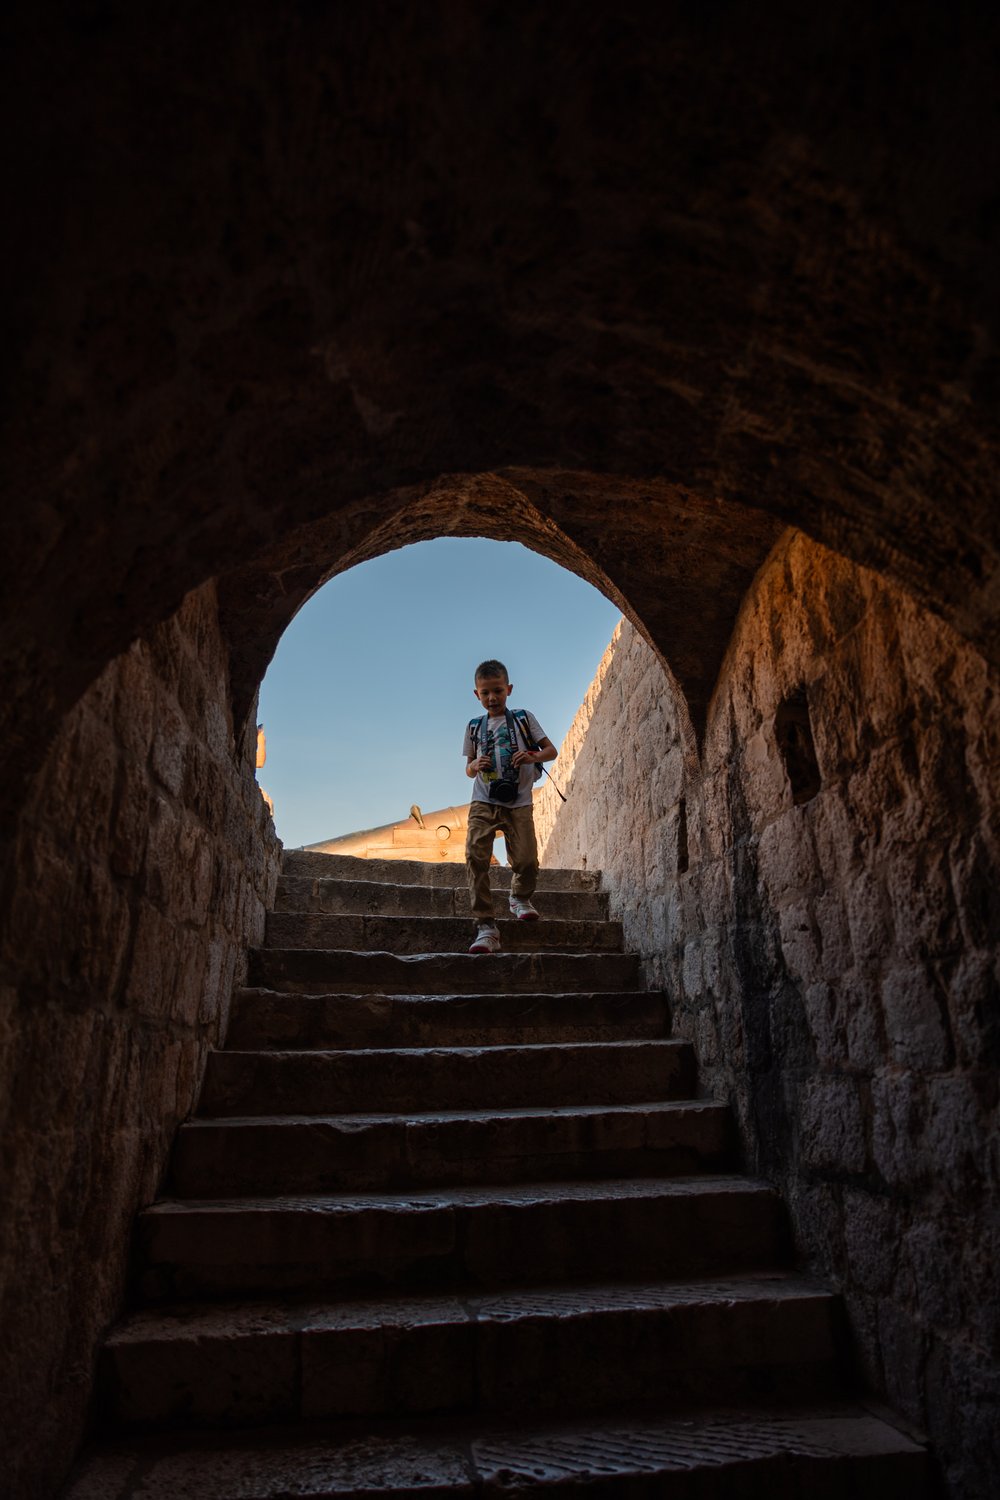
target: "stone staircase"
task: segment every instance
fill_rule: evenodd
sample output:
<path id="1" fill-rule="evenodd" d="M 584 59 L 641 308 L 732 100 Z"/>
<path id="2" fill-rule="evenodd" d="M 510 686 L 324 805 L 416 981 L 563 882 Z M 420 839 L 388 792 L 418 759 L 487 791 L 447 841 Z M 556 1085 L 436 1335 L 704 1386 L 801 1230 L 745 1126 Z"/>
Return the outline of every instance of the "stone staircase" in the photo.
<path id="1" fill-rule="evenodd" d="M 139 1217 L 135 1312 L 108 1337 L 101 1368 L 103 1438 L 84 1458 L 68 1491 L 71 1500 L 484 1495 L 537 1492 L 700 1497 L 921 1497 L 931 1492 L 922 1445 L 847 1391 L 841 1309 L 829 1291 L 793 1271 L 784 1209 L 772 1188 L 739 1173 L 728 1110 L 698 1097 L 691 1047 L 671 1038 L 666 997 L 645 991 L 594 873 L 544 870 L 537 899 L 545 919 L 533 925 L 502 921 L 503 954 L 467 956 L 471 931 L 462 867 L 287 853 L 265 947 L 251 955 L 248 987 L 237 993 L 226 1048 L 210 1056 L 198 1115 L 179 1130 L 166 1196 Z"/>

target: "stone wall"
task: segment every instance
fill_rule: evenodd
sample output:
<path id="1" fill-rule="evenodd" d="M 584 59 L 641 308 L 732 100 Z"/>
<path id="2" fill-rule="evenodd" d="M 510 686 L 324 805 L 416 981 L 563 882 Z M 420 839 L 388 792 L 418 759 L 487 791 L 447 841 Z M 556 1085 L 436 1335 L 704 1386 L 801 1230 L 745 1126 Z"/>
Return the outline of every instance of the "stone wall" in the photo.
<path id="1" fill-rule="evenodd" d="M 157 1192 L 172 1135 L 195 1101 L 206 1051 L 220 1037 L 246 944 L 262 937 L 265 905 L 273 894 L 279 845 L 253 777 L 253 742 L 236 747 L 228 712 L 228 667 L 219 632 L 214 588 L 190 594 L 176 616 L 111 664 L 70 714 L 46 760 L 19 821 L 0 944 L 0 1101 L 4 1211 L 0 1247 L 0 1326 L 3 1330 L 0 1427 L 4 1434 L 4 1494 L 48 1496 L 70 1460 L 87 1415 L 97 1338 L 121 1308 L 133 1214 Z"/>
<path id="2" fill-rule="evenodd" d="M 695 1040 L 704 1087 L 734 1103 L 749 1165 L 782 1185 L 804 1257 L 843 1289 L 866 1380 L 932 1435 L 953 1497 L 986 1497 L 999 1470 L 1000 1335 L 997 1120 L 1000 1013 L 996 939 L 1000 926 L 1000 701 L 997 674 L 945 624 L 869 573 L 790 532 L 763 568 L 742 613 L 713 703 L 701 769 L 684 758 L 682 707 L 652 652 L 629 625 L 620 627 L 559 759 L 570 798 L 564 809 L 547 790 L 538 802 L 545 863 L 602 867 L 627 936 L 673 997 L 676 1029 Z M 801 755 L 811 729 L 819 791 L 791 750 L 792 780 L 780 748 L 790 713 L 798 718 Z"/>

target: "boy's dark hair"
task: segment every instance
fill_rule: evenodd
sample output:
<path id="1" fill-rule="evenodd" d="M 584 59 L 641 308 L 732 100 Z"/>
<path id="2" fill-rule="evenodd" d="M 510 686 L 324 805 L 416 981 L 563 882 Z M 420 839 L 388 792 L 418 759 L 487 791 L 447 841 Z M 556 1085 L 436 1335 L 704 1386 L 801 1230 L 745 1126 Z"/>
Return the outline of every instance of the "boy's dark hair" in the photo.
<path id="1" fill-rule="evenodd" d="M 489 659 L 480 663 L 475 672 L 474 681 L 489 677 L 500 676 L 509 683 L 509 676 L 505 664 L 495 659 Z"/>

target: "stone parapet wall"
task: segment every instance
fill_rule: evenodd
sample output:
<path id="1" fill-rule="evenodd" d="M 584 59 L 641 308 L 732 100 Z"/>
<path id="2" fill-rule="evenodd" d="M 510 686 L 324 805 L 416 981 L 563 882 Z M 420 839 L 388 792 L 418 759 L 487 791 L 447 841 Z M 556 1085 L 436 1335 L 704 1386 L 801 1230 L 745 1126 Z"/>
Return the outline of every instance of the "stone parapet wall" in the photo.
<path id="1" fill-rule="evenodd" d="M 173 1133 L 195 1102 L 207 1049 L 223 1035 L 233 983 L 241 977 L 246 945 L 262 938 L 265 908 L 273 896 L 280 845 L 254 779 L 254 745 L 235 747 L 228 703 L 228 660 L 218 628 L 214 588 L 190 594 L 177 615 L 108 666 L 67 719 L 38 776 L 16 830 L 11 897 L 0 936 L 0 999 L 3 1229 L 0 1244 L 0 1326 L 3 1330 L 0 1427 L 4 1434 L 4 1493 L 41 1496 L 51 1493 L 79 1441 L 89 1403 L 97 1339 L 122 1305 L 132 1219 L 159 1187 Z"/>
<path id="2" fill-rule="evenodd" d="M 563 803 L 548 780 L 535 795 L 535 821 L 542 864 L 549 867 L 588 868 L 605 872 L 616 914 L 626 922 L 626 947 L 643 955 L 653 980 L 660 983 L 668 940 L 656 896 L 674 888 L 678 817 L 685 779 L 683 710 L 665 670 L 639 632 L 625 619 L 620 621 L 551 769 L 568 801 Z"/>
<path id="3" fill-rule="evenodd" d="M 734 1104 L 749 1164 L 783 1186 L 803 1256 L 843 1289 L 867 1380 L 931 1433 L 954 1495 L 984 1498 L 999 1467 L 1000 1309 L 994 1287 L 1000 1247 L 996 1158 L 1000 1016 L 997 936 L 1000 931 L 1000 702 L 997 674 L 944 623 L 874 575 L 790 532 L 763 567 L 741 615 L 712 705 L 701 766 L 684 753 L 684 708 L 650 648 L 628 624 L 617 631 L 556 764 L 569 799 L 564 807 L 548 789 L 537 800 L 544 864 L 601 868 L 625 937 L 671 994 L 676 1032 L 695 1041 L 705 1086 Z M 807 707 L 821 786 L 800 785 L 798 804 L 778 742 L 786 716 Z"/>

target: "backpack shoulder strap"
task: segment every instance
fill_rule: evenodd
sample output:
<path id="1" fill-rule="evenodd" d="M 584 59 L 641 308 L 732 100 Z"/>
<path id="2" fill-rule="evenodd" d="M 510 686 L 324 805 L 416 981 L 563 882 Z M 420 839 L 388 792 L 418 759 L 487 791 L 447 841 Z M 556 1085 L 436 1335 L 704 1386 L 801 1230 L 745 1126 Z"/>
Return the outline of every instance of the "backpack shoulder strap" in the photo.
<path id="1" fill-rule="evenodd" d="M 513 710 L 513 716 L 522 734 L 528 749 L 534 750 L 539 748 L 531 732 L 529 724 L 528 711 L 524 709 Z"/>
<path id="2" fill-rule="evenodd" d="M 471 735 L 477 755 L 485 753 L 485 748 L 488 738 L 488 716 L 484 715 L 469 721 L 468 730 Z"/>

